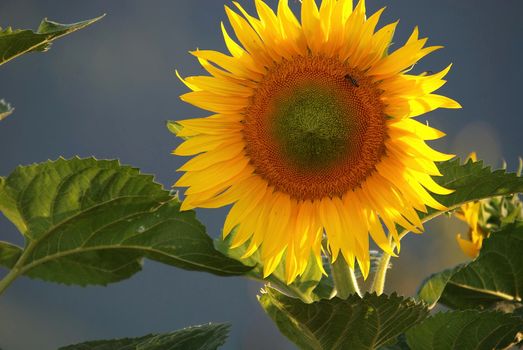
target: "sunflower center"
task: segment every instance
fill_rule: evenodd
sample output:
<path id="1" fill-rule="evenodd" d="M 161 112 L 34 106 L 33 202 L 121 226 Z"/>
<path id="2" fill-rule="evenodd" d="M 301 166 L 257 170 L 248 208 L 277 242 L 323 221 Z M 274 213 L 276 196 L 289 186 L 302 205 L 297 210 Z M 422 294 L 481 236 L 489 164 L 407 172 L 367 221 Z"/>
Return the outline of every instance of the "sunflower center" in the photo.
<path id="1" fill-rule="evenodd" d="M 387 134 L 384 106 L 380 98 L 380 91 L 371 80 L 362 73 L 336 60 L 322 57 L 300 57 L 290 61 L 284 61 L 271 69 L 256 90 L 250 105 L 245 112 L 243 135 L 245 140 L 246 152 L 257 173 L 278 191 L 282 191 L 299 200 L 318 199 L 328 196 L 339 196 L 361 185 L 374 170 L 384 153 Z"/>
<path id="2" fill-rule="evenodd" d="M 314 168 L 319 169 L 331 166 L 343 156 L 348 150 L 350 143 L 351 130 L 354 124 L 351 119 L 347 117 L 340 102 L 329 90 L 314 84 L 307 84 L 301 87 L 297 87 L 292 95 L 287 99 L 275 102 L 275 113 L 272 127 L 273 134 L 280 146 L 281 152 L 288 158 L 289 162 L 304 170 Z"/>

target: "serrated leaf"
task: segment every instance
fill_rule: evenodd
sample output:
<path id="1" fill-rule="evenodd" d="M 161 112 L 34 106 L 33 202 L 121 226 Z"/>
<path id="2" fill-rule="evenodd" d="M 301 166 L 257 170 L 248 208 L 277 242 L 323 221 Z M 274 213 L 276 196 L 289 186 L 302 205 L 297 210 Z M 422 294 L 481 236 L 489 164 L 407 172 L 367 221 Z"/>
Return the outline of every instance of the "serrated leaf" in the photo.
<path id="1" fill-rule="evenodd" d="M 500 302 L 521 302 L 523 291 L 523 222 L 518 222 L 506 226 L 503 230 L 492 233 L 490 237 L 483 242 L 483 246 L 477 259 L 456 269 L 444 271 L 429 278 L 420 289 L 420 297 L 428 303 L 432 303 L 438 301 L 452 308 L 463 309 L 480 307 L 487 308 L 493 307 Z M 432 289 L 432 293 L 427 292 Z"/>
<path id="2" fill-rule="evenodd" d="M 8 104 L 5 100 L 1 99 L 0 102 L 0 121 L 4 119 L 11 114 L 14 110 L 9 103 Z"/>
<path id="3" fill-rule="evenodd" d="M 463 165 L 458 157 L 454 159 L 444 162 L 438 163 L 438 167 L 443 176 L 432 177 L 436 182 L 442 186 L 455 191 L 448 195 L 441 195 L 433 194 L 434 198 L 449 209 L 454 209 L 467 202 L 498 196 L 510 195 L 514 193 L 523 192 L 523 178 L 518 176 L 514 173 L 508 173 L 502 169 L 492 171 L 491 167 L 484 167 L 482 161 L 474 162 L 470 160 Z M 434 209 L 428 208 L 428 213 L 420 213 L 420 216 L 423 221 L 427 221 L 448 211 L 439 211 Z"/>
<path id="4" fill-rule="evenodd" d="M 208 325 L 195 326 L 164 334 L 152 334 L 137 338 L 129 338 L 121 339 L 92 341 L 74 345 L 63 347 L 57 350 L 162 350 L 166 349 L 173 350 L 215 350 L 226 342 L 230 326 L 226 324 L 206 324 Z"/>
<path id="5" fill-rule="evenodd" d="M 346 300 L 336 298 L 305 304 L 298 300 L 282 294 L 273 289 L 268 288 L 259 298 L 261 305 L 276 324 L 282 333 L 286 336 L 301 349 L 322 350 L 332 350 L 341 349 L 362 350 L 377 349 L 383 346 L 396 343 L 398 336 L 427 317 L 428 311 L 424 305 L 413 300 L 400 297 L 394 294 L 390 296 L 385 295 L 367 294 L 362 298 L 356 295 L 352 295 Z"/>
<path id="6" fill-rule="evenodd" d="M 5 63 L 14 58 L 26 53 L 34 51 L 45 51 L 49 48 L 52 41 L 66 35 L 88 26 L 104 17 L 105 15 L 81 22 L 70 24 L 62 24 L 45 19 L 41 22 L 37 31 L 27 30 L 13 30 L 9 27 L 2 30 L 0 27 L 0 65 Z"/>
<path id="7" fill-rule="evenodd" d="M 158 184 L 154 182 L 152 176 L 140 174 L 137 169 L 121 165 L 116 161 L 75 158 L 19 167 L 10 175 L 0 182 L 0 211 L 15 224 L 26 239 L 26 247 L 17 267 L 20 274 L 51 281 L 69 284 L 105 284 L 118 281 L 129 277 L 141 269 L 141 261 L 144 257 L 185 269 L 203 271 L 221 275 L 239 275 L 247 272 L 249 268 L 215 250 L 211 239 L 205 232 L 204 226 L 196 220 L 194 211 L 180 212 L 180 203 Z M 4 251 L 8 254 L 7 247 L 2 246 L 0 252 Z"/>
<path id="8" fill-rule="evenodd" d="M 408 345 L 414 350 L 466 350 L 489 349 L 504 349 L 519 342 L 523 333 L 523 319 L 512 315 L 494 311 L 487 311 L 468 310 L 439 313 L 427 319 L 406 332 Z"/>
<path id="9" fill-rule="evenodd" d="M 425 222 L 459 207 L 465 203 L 497 196 L 504 196 L 516 193 L 523 192 L 523 178 L 514 173 L 508 173 L 503 169 L 492 171 L 491 167 L 484 167 L 482 161 L 478 161 L 474 162 L 470 160 L 463 165 L 458 157 L 454 159 L 437 164 L 442 176 L 433 176 L 434 181 L 446 188 L 454 190 L 454 192 L 448 195 L 443 195 L 431 194 L 435 199 L 448 208 L 445 210 L 438 210 L 431 208 L 427 208 L 427 213 L 419 212 L 420 219 Z M 406 230 L 401 233 L 401 238 L 409 232 Z"/>

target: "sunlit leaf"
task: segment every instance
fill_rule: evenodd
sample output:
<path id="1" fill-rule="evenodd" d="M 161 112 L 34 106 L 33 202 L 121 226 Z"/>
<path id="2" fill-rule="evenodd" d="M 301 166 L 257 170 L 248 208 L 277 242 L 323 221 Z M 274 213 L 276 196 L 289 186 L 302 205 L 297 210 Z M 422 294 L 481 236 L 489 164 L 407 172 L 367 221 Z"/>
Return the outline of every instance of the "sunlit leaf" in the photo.
<path id="1" fill-rule="evenodd" d="M 137 338 L 127 338 L 121 339 L 92 341 L 74 345 L 63 347 L 57 350 L 167 350 L 215 350 L 226 342 L 229 331 L 229 325 L 225 324 L 206 324 L 208 325 L 195 326 L 172 332 L 163 334 L 152 334 Z"/>
<path id="2" fill-rule="evenodd" d="M 281 331 L 285 335 L 301 349 L 322 350 L 339 350 L 343 349 L 360 350 L 378 349 L 383 346 L 396 343 L 398 336 L 427 317 L 428 311 L 425 306 L 410 299 L 403 298 L 394 294 L 389 296 L 385 295 L 367 294 L 362 298 L 356 295 L 351 295 L 348 299 L 344 300 L 337 298 L 306 304 L 297 299 L 286 296 L 269 287 L 259 298 L 262 306 Z"/>
<path id="3" fill-rule="evenodd" d="M 523 222 L 517 222 L 506 226 L 500 231 L 491 233 L 491 237 L 483 241 L 483 246 L 477 259 L 465 265 L 433 275 L 421 287 L 419 296 L 431 305 L 437 301 L 453 308 L 462 309 L 480 307 L 486 308 L 495 307 L 498 302 L 521 302 L 523 290 Z"/>
<path id="4" fill-rule="evenodd" d="M 36 32 L 29 30 L 13 30 L 9 27 L 0 30 L 0 65 L 5 63 L 14 58 L 26 53 L 34 51 L 44 51 L 48 50 L 52 41 L 63 36 L 78 30 L 84 28 L 101 19 L 105 15 L 81 22 L 70 24 L 62 24 L 44 19 L 40 24 Z"/>
<path id="5" fill-rule="evenodd" d="M 204 226 L 197 221 L 193 211 L 180 212 L 180 203 L 158 184 L 154 182 L 152 176 L 140 174 L 137 169 L 121 165 L 116 161 L 75 158 L 19 167 L 10 175 L 0 180 L 0 211 L 15 224 L 26 239 L 26 245 L 16 268 L 22 274 L 50 281 L 71 284 L 105 284 L 118 281 L 129 277 L 141 269 L 141 261 L 144 257 L 185 269 L 203 271 L 226 276 L 246 273 L 249 268 L 215 250 L 211 238 L 206 234 Z M 0 245 L 0 264 L 9 267 L 13 262 L 13 256 L 19 252 L 14 245 Z"/>
<path id="6" fill-rule="evenodd" d="M 448 269 L 430 276 L 423 282 L 418 292 L 418 297 L 426 303 L 428 304 L 429 308 L 431 308 L 435 306 L 444 290 L 447 284 L 452 277 L 456 271 L 462 267 L 462 264 L 454 268 Z"/>
<path id="7" fill-rule="evenodd" d="M 467 310 L 439 313 L 423 321 L 406 332 L 408 344 L 412 350 L 464 350 L 495 349 L 504 349 L 520 341 L 523 334 L 523 318 L 495 311 L 487 311 Z"/>
<path id="8" fill-rule="evenodd" d="M 469 160 L 466 164 L 461 164 L 460 159 L 456 158 L 449 161 L 438 163 L 438 167 L 442 175 L 433 177 L 434 180 L 443 187 L 454 190 L 454 192 L 448 195 L 433 195 L 439 202 L 448 208 L 447 210 L 436 210 L 428 207 L 428 213 L 420 213 L 421 221 L 427 221 L 458 207 L 467 202 L 498 196 L 510 195 L 516 193 L 523 192 L 523 178 L 514 173 L 508 173 L 502 169 L 492 171 L 491 167 L 484 167 L 482 161 L 473 162 Z"/>

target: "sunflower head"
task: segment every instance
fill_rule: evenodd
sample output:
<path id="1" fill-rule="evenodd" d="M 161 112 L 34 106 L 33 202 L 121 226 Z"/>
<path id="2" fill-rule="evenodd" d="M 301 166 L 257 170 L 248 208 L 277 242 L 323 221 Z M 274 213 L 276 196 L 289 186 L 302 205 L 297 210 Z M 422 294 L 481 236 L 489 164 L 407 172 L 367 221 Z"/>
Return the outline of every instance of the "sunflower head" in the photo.
<path id="1" fill-rule="evenodd" d="M 275 12 L 261 0 L 255 0 L 257 15 L 250 15 L 237 3 L 225 9 L 236 39 L 232 38 L 223 23 L 222 31 L 229 54 L 208 50 L 193 51 L 208 75 L 181 78 L 191 91 L 181 96 L 182 100 L 211 112 L 209 117 L 178 121 L 182 129 L 176 134 L 187 139 L 173 152 L 178 155 L 194 157 L 178 170 L 185 172 L 174 186 L 186 187 L 182 210 L 200 207 L 212 208 L 233 204 L 222 228 L 225 237 L 236 227 L 232 247 L 248 244 L 246 257 L 259 249 L 266 276 L 272 273 L 280 262 L 284 261 L 288 284 L 304 272 L 308 264 L 315 263 L 321 268 L 322 240 L 326 238 L 326 252 L 334 262 L 341 253 L 353 269 L 356 261 L 365 277 L 370 272 L 369 236 L 385 251 L 392 254 L 391 241 L 399 242 L 397 226 L 419 233 L 423 227 L 416 211 L 426 211 L 428 207 L 444 209 L 429 193 L 447 194 L 452 192 L 436 184 L 430 176 L 440 175 L 435 163 L 453 157 L 431 149 L 424 141 L 442 137 L 443 133 L 413 118 L 438 108 L 459 108 L 459 103 L 433 92 L 443 85 L 450 66 L 435 74 L 409 74 L 411 68 L 418 60 L 440 47 L 425 47 L 427 38 L 420 38 L 417 27 L 404 45 L 390 52 L 391 41 L 397 22 L 376 28 L 383 9 L 367 18 L 364 0 L 353 7 L 352 0 L 323 0 L 318 8 L 314 0 L 302 0 L 300 21 L 290 8 L 287 0 L 280 0 Z"/>

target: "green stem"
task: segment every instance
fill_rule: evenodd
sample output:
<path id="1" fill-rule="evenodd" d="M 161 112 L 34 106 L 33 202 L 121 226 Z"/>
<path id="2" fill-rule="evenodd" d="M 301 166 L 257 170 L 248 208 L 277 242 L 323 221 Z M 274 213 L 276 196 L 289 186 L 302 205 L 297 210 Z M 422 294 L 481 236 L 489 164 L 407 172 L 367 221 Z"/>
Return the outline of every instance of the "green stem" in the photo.
<path id="1" fill-rule="evenodd" d="M 334 263 L 331 264 L 331 271 L 338 298 L 347 299 L 348 296 L 352 294 L 357 294 L 361 297 L 361 292 L 353 269 L 348 265 L 342 255 L 340 254 Z"/>
<path id="2" fill-rule="evenodd" d="M 314 301 L 312 297 L 311 296 L 301 292 L 298 288 L 293 288 L 287 285 L 283 282 L 277 281 L 269 281 L 268 285 L 272 287 L 289 296 L 296 297 L 303 301 L 304 303 L 309 304 L 313 302 Z M 261 280 L 262 282 L 266 282 L 267 281 Z M 260 281 L 259 279 L 255 279 L 255 280 Z"/>
<path id="3" fill-rule="evenodd" d="M 386 276 L 388 269 L 390 261 L 391 255 L 386 253 L 383 253 L 378 265 L 370 291 L 372 292 L 376 292 L 377 296 L 383 294 L 385 284 Z"/>
<path id="4" fill-rule="evenodd" d="M 27 245 L 22 254 L 17 261 L 13 267 L 8 273 L 0 282 L 0 296 L 22 272 L 22 267 L 36 245 L 32 242 Z"/>
<path id="5" fill-rule="evenodd" d="M 19 275 L 19 271 L 20 270 L 12 268 L 8 273 L 1 281 L 0 279 L 0 296 L 18 276 Z"/>

